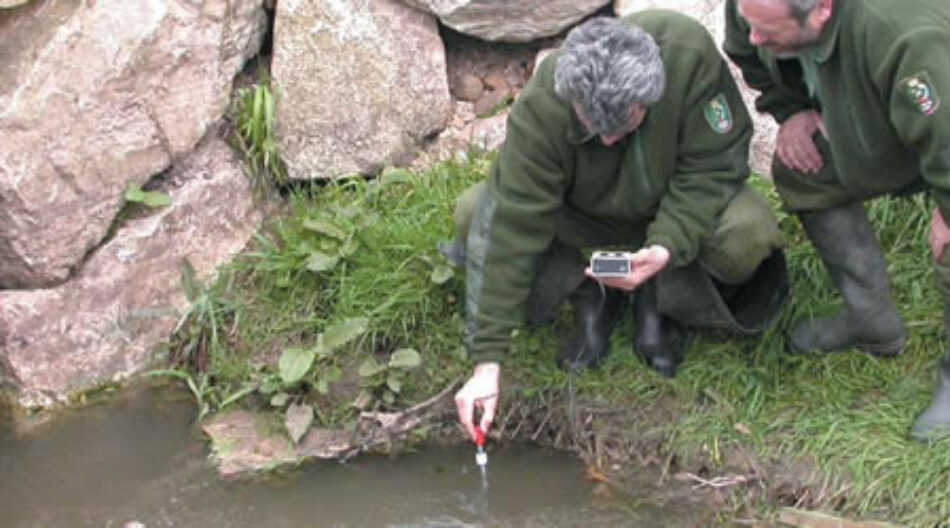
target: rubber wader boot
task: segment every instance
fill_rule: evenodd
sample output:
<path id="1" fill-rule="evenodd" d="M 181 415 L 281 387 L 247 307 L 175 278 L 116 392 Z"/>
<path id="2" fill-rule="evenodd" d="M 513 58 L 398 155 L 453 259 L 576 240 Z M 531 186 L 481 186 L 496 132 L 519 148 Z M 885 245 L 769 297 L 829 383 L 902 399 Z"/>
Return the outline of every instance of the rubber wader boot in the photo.
<path id="1" fill-rule="evenodd" d="M 861 202 L 824 210 L 818 210 L 799 213 L 800 219 L 814 247 L 826 266 L 832 281 L 844 298 L 845 308 L 834 316 L 816 318 L 799 322 L 792 330 L 789 343 L 792 353 L 825 352 L 854 348 L 880 356 L 895 356 L 903 352 L 906 345 L 906 331 L 891 297 L 884 256 Z"/>
<path id="2" fill-rule="evenodd" d="M 569 370 L 576 370 L 584 368 L 594 368 L 609 353 L 610 347 L 609 338 L 623 311 L 626 295 L 620 291 L 603 286 L 591 279 L 587 279 L 567 297 L 574 311 L 575 330 L 571 336 L 562 341 L 557 359 L 558 364 Z"/>
<path id="3" fill-rule="evenodd" d="M 920 442 L 931 442 L 950 436 L 950 306 L 944 305 L 944 323 L 948 339 L 947 349 L 938 366 L 938 374 L 936 387 L 934 391 L 931 404 L 916 420 L 912 426 L 910 434 L 913 439 Z"/>
<path id="4" fill-rule="evenodd" d="M 681 325 L 672 319 L 661 314 L 658 309 L 656 280 L 652 279 L 640 286 L 634 294 L 633 306 L 635 327 L 635 350 L 649 366 L 665 377 L 674 377 L 678 367 L 683 358 L 683 349 L 685 341 L 685 332 Z"/>
<path id="5" fill-rule="evenodd" d="M 453 241 L 442 241 L 437 244 L 437 248 L 441 254 L 445 256 L 449 262 L 456 266 L 464 266 L 466 262 L 466 252 L 464 242 L 459 235 Z"/>
<path id="6" fill-rule="evenodd" d="M 760 334 L 777 318 L 789 296 L 790 290 L 784 253 L 780 248 L 762 261 L 751 277 L 741 284 L 729 284 L 716 279 L 698 262 L 678 267 L 664 269 L 655 277 L 658 311 L 686 328 L 716 329 L 747 335 Z"/>

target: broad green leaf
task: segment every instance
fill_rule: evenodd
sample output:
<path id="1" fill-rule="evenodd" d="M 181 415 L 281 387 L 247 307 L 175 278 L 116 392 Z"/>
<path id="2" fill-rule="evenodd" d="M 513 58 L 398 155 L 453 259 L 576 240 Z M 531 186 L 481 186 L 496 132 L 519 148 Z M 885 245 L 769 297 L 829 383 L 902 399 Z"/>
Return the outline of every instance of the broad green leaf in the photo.
<path id="1" fill-rule="evenodd" d="M 347 205 L 336 210 L 336 214 L 341 217 L 349 219 L 354 219 L 361 213 L 362 209 L 353 205 Z"/>
<path id="2" fill-rule="evenodd" d="M 317 392 L 323 395 L 327 395 L 329 392 L 329 385 L 327 379 L 319 379 L 315 385 Z"/>
<path id="3" fill-rule="evenodd" d="M 390 392 L 385 392 L 382 397 L 384 402 L 388 405 L 392 405 L 395 401 L 395 397 L 394 393 Z"/>
<path id="4" fill-rule="evenodd" d="M 360 245 L 360 241 L 355 237 L 349 237 L 344 243 L 339 250 L 340 256 L 346 258 L 351 256 L 355 254 L 359 249 Z"/>
<path id="5" fill-rule="evenodd" d="M 357 317 L 348 319 L 330 326 L 318 337 L 318 347 L 322 355 L 329 354 L 341 346 L 351 341 L 366 331 L 369 321 L 367 317 Z"/>
<path id="6" fill-rule="evenodd" d="M 282 407 L 286 405 L 289 399 L 289 395 L 284 392 L 280 392 L 273 395 L 270 400 L 270 405 L 274 407 Z"/>
<path id="7" fill-rule="evenodd" d="M 454 276 L 454 272 L 451 267 L 439 265 L 434 268 L 431 274 L 430 278 L 433 283 L 440 285 L 444 284 Z"/>
<path id="8" fill-rule="evenodd" d="M 125 193 L 125 199 L 130 202 L 138 203 L 142 203 L 144 199 L 145 195 L 145 191 L 138 186 L 134 184 L 130 184 Z"/>
<path id="9" fill-rule="evenodd" d="M 342 371 L 339 367 L 331 366 L 327 368 L 321 374 L 321 379 L 325 379 L 327 382 L 332 383 L 340 379 L 342 375 Z"/>
<path id="10" fill-rule="evenodd" d="M 375 224 L 379 218 L 379 214 L 371 213 L 367 214 L 358 220 L 356 227 L 361 230 L 371 226 Z"/>
<path id="11" fill-rule="evenodd" d="M 395 351 L 392 355 L 389 362 L 390 367 L 406 369 L 410 369 L 418 367 L 422 362 L 420 354 L 416 350 L 409 348 L 404 348 Z"/>
<path id="12" fill-rule="evenodd" d="M 323 272 L 331 270 L 336 266 L 339 261 L 339 257 L 334 255 L 328 255 L 318 251 L 313 253 L 312 253 L 306 264 L 306 268 L 311 271 L 318 272 Z"/>
<path id="13" fill-rule="evenodd" d="M 395 393 L 400 393 L 402 386 L 402 382 L 400 378 L 394 373 L 390 373 L 387 378 L 386 383 L 390 390 Z"/>
<path id="14" fill-rule="evenodd" d="M 337 225 L 329 221 L 318 219 L 308 219 L 304 221 L 303 226 L 306 229 L 317 232 L 321 234 L 335 238 L 339 240 L 344 240 L 347 235 L 345 231 Z"/>
<path id="15" fill-rule="evenodd" d="M 366 378 L 371 377 L 385 371 L 387 367 L 379 362 L 374 358 L 369 358 L 358 368 L 358 376 Z"/>
<path id="16" fill-rule="evenodd" d="M 314 416 L 313 408 L 308 405 L 291 404 L 288 408 L 285 415 L 285 425 L 290 436 L 296 445 L 308 430 L 313 422 Z"/>
<path id="17" fill-rule="evenodd" d="M 268 395 L 275 393 L 280 388 L 279 384 L 271 380 L 269 380 L 262 383 L 258 389 L 261 394 Z"/>
<path id="18" fill-rule="evenodd" d="M 159 370 L 154 370 L 146 372 L 146 377 L 171 377 L 180 380 L 186 380 L 191 377 L 189 373 L 181 370 L 167 369 L 161 369 Z"/>
<path id="19" fill-rule="evenodd" d="M 304 377 L 310 368 L 315 358 L 315 351 L 312 349 L 290 348 L 283 351 L 278 364 L 280 376 L 284 384 L 292 384 L 297 382 Z"/>
<path id="20" fill-rule="evenodd" d="M 141 203 L 152 208 L 164 207 L 170 205 L 171 201 L 169 196 L 163 193 L 157 192 L 149 192 L 145 191 L 135 184 L 130 184 L 125 193 L 125 199 L 130 202 Z"/>
<path id="21" fill-rule="evenodd" d="M 382 183 L 385 185 L 400 183 L 409 183 L 412 179 L 412 173 L 406 169 L 398 168 L 387 168 L 382 172 L 381 177 Z"/>
<path id="22" fill-rule="evenodd" d="M 146 192 L 142 203 L 151 208 L 157 208 L 166 207 L 171 204 L 171 198 L 166 194 L 158 192 Z"/>

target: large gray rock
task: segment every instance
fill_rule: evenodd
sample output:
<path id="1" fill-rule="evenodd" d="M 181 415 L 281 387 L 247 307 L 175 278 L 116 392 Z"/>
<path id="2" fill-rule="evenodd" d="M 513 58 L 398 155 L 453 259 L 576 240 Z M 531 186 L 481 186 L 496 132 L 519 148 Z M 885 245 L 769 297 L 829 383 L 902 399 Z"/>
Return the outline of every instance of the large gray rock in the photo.
<path id="1" fill-rule="evenodd" d="M 469 153 L 486 152 L 500 149 L 506 138 L 508 110 L 487 118 L 478 118 L 473 110 L 473 103 L 456 102 L 453 116 L 447 128 L 430 144 L 426 145 L 419 157 L 413 163 L 413 168 L 421 170 L 443 161 L 451 159 L 464 159 Z"/>
<path id="2" fill-rule="evenodd" d="M 720 49 L 724 39 L 725 23 L 724 0 L 614 0 L 614 10 L 618 16 L 624 16 L 637 11 L 649 8 L 660 8 L 674 10 L 690 16 L 698 20 L 709 30 Z M 778 127 L 773 117 L 755 112 L 754 99 L 759 94 L 746 85 L 738 68 L 726 59 L 734 76 L 737 80 L 744 99 L 752 117 L 755 129 L 750 155 L 750 164 L 755 172 L 765 177 L 771 177 L 771 161 L 775 146 L 775 139 Z"/>
<path id="3" fill-rule="evenodd" d="M 0 0 L 0 8 L 11 8 L 20 6 L 27 3 L 32 0 Z"/>
<path id="4" fill-rule="evenodd" d="M 609 4 L 611 0 L 402 0 L 408 4 L 435 15 L 446 25 L 460 32 L 478 37 L 489 41 L 526 42 L 558 34 L 572 25 L 601 8 Z"/>
<path id="5" fill-rule="evenodd" d="M 272 75 L 277 94 L 277 130 L 281 151 L 292 179 L 332 178 L 349 173 L 373 173 L 386 166 L 409 164 L 422 140 L 444 128 L 450 114 L 451 104 L 446 73 L 445 53 L 435 19 L 393 0 L 367 0 L 355 2 L 340 0 L 281 0 L 277 5 Z"/>
<path id="6" fill-rule="evenodd" d="M 234 74 L 258 50 L 267 24 L 261 0 L 206 0 L 199 2 L 160 0 L 100 0 L 93 2 L 38 0 L 22 8 L 0 12 L 0 162 L 0 288 L 51 286 L 68 278 L 90 250 L 102 241 L 123 203 L 123 192 L 131 182 L 140 185 L 190 151 L 225 111 Z"/>
<path id="7" fill-rule="evenodd" d="M 0 291 L 0 378 L 12 387 L 15 403 L 24 407 L 47 407 L 67 400 L 70 394 L 136 373 L 152 364 L 155 346 L 167 340 L 188 302 L 180 285 L 180 262 L 187 258 L 200 278 L 207 278 L 217 267 L 241 251 L 260 224 L 263 215 L 253 206 L 248 180 L 239 161 L 221 139 L 212 138 L 165 176 L 172 205 L 141 218 L 130 220 L 115 233 L 115 237 L 94 252 L 74 279 L 53 289 Z"/>

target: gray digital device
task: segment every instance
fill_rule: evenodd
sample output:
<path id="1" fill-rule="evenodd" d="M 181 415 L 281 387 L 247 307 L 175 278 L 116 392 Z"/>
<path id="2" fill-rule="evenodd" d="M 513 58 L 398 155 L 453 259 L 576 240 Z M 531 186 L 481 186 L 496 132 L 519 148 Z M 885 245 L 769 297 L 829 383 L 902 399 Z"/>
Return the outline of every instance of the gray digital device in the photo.
<path id="1" fill-rule="evenodd" d="M 595 277 L 625 277 L 632 271 L 633 265 L 630 259 L 632 253 L 622 252 L 593 252 L 590 262 L 590 266 L 592 273 Z"/>

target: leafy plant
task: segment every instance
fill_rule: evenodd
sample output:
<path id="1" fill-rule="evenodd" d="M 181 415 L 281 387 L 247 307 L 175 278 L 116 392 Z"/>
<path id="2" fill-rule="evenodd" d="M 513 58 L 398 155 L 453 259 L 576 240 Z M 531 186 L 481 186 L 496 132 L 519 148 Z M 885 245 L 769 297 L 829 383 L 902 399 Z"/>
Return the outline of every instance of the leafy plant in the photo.
<path id="1" fill-rule="evenodd" d="M 327 364 L 336 351 L 364 333 L 368 326 L 368 318 L 358 317 L 345 320 L 329 327 L 317 336 L 316 345 L 309 348 L 294 347 L 285 349 L 279 358 L 277 377 L 270 377 L 256 389 L 269 398 L 270 406 L 278 408 L 287 406 L 284 417 L 284 424 L 291 439 L 297 444 L 312 424 L 315 412 L 313 407 L 301 401 L 300 395 L 294 396 L 290 393 L 305 380 L 320 394 L 329 394 L 329 384 L 337 380 L 341 373 L 337 367 Z M 314 366 L 322 364 L 323 368 L 315 369 Z"/>
<path id="2" fill-rule="evenodd" d="M 183 259 L 180 265 L 182 287 L 190 304 L 180 318 L 173 331 L 176 338 L 176 345 L 173 350 L 173 363 L 188 365 L 198 372 L 206 371 L 210 356 L 221 349 L 220 333 L 225 317 L 232 310 L 198 280 L 194 268 L 187 259 Z"/>
<path id="3" fill-rule="evenodd" d="M 272 406 L 281 407 L 285 401 L 282 392 L 293 388 L 310 374 L 309 382 L 318 393 L 325 394 L 329 392 L 329 384 L 339 378 L 340 370 L 327 363 L 337 350 L 365 332 L 368 325 L 368 318 L 359 317 L 346 320 L 331 326 L 317 336 L 316 345 L 309 348 L 292 347 L 284 350 L 278 362 L 278 378 L 279 382 L 277 386 L 270 385 L 263 387 L 262 394 L 275 394 L 271 399 Z M 312 368 L 316 364 L 327 367 L 316 371 Z"/>
<path id="4" fill-rule="evenodd" d="M 163 193 L 151 191 L 145 191 L 134 183 L 130 183 L 124 195 L 126 201 L 133 203 L 140 203 L 151 208 L 156 208 L 167 207 L 171 202 L 170 197 Z"/>
<path id="5" fill-rule="evenodd" d="M 307 231 L 318 236 L 314 245 L 309 248 L 310 253 L 304 266 L 310 271 L 319 273 L 331 271 L 342 261 L 355 255 L 363 243 L 360 237 L 360 232 L 374 223 L 376 219 L 374 215 L 369 215 L 354 207 L 337 208 L 318 212 L 316 217 L 308 217 L 303 220 L 302 227 Z"/>
<path id="6" fill-rule="evenodd" d="M 358 373 L 364 381 L 364 385 L 367 389 L 376 394 L 388 405 L 393 405 L 397 396 L 402 392 L 403 383 L 408 372 L 420 366 L 422 362 L 419 352 L 411 348 L 401 348 L 392 353 L 387 363 L 382 363 L 372 356 L 365 360 L 359 368 Z"/>

